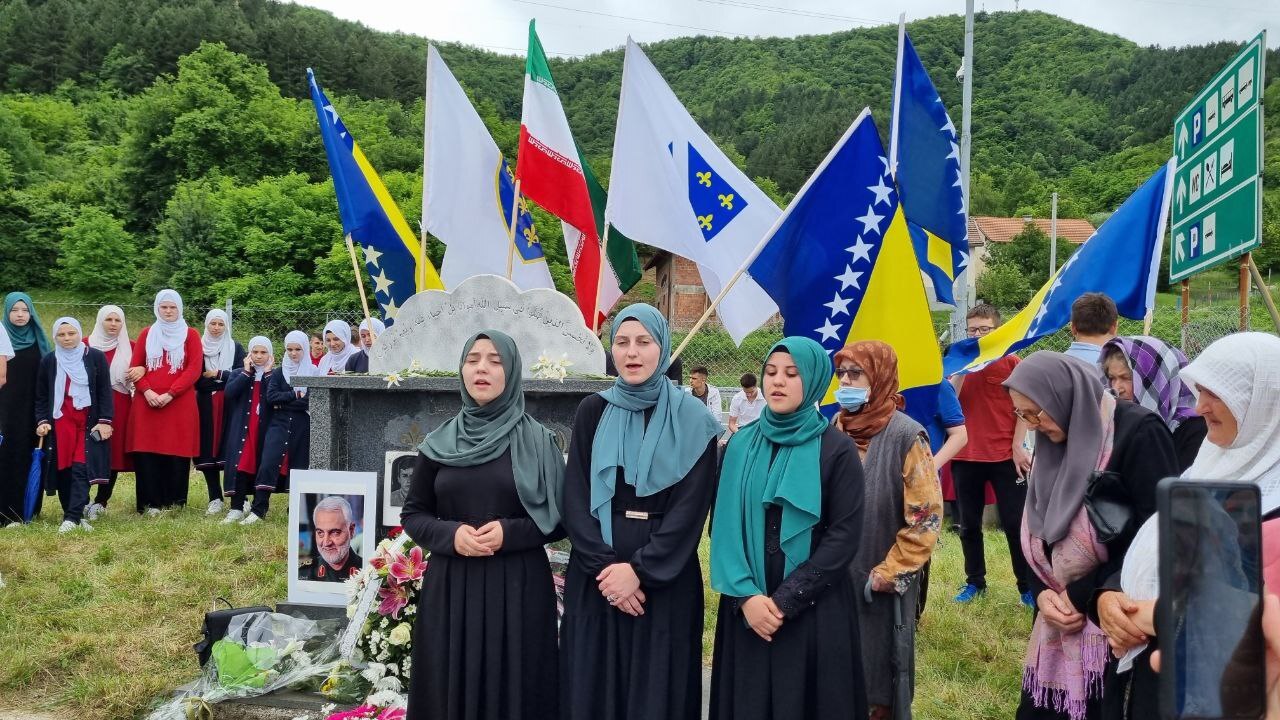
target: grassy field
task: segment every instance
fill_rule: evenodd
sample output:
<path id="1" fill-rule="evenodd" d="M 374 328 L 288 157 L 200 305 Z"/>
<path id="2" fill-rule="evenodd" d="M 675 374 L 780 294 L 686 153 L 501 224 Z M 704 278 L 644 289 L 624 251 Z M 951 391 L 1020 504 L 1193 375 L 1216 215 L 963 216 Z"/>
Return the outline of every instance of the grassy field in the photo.
<path id="1" fill-rule="evenodd" d="M 150 520 L 133 514 L 133 482 L 124 475 L 112 501 L 111 512 L 95 524 L 95 533 L 60 536 L 54 531 L 60 516 L 55 499 L 46 499 L 44 518 L 24 528 L 0 531 L 0 662 L 0 712 L 30 711 L 79 720 L 118 720 L 137 717 L 158 697 L 194 678 L 198 670 L 192 649 L 203 613 L 218 595 L 237 605 L 272 604 L 285 598 L 286 514 L 283 502 L 278 497 L 267 521 L 251 527 L 223 526 L 203 515 L 204 481 L 193 476 L 190 493 L 197 506 Z M 987 542 L 991 589 L 988 596 L 965 608 L 949 601 L 964 578 L 958 538 L 947 533 L 934 559 L 932 595 L 918 635 L 916 716 L 929 719 L 970 720 L 1013 716 L 1018 696 L 1019 672 L 1030 616 L 1019 608 L 1002 536 L 989 533 Z M 705 644 L 708 660 L 715 619 L 715 596 L 708 591 Z"/>

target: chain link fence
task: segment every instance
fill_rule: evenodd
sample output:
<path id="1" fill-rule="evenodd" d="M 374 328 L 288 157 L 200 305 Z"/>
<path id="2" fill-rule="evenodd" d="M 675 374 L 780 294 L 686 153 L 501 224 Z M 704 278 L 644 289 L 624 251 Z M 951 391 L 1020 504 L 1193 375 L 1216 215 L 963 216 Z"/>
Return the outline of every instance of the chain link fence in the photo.
<path id="1" fill-rule="evenodd" d="M 731 336 L 713 319 L 691 341 L 681 357 L 685 376 L 696 366 L 708 367 L 710 383 L 719 387 L 736 389 L 741 375 L 748 372 L 758 373 L 764 357 L 773 344 L 783 337 L 782 323 L 771 323 L 748 336 L 741 345 L 735 345 Z M 1192 359 L 1214 340 L 1238 330 L 1240 326 L 1239 308 L 1224 302 L 1191 307 L 1187 327 L 1182 327 L 1180 310 L 1174 307 L 1163 308 L 1155 314 L 1150 334 L 1181 348 Z M 278 346 L 289 331 L 299 329 L 309 333 L 319 333 L 330 320 L 342 319 L 355 328 L 364 317 L 360 310 L 299 311 L 263 308 L 239 308 L 229 305 L 221 308 L 230 311 L 233 336 L 243 344 L 256 335 L 265 335 Z M 37 309 L 47 325 L 60 316 L 76 317 L 88 334 L 93 326 L 100 303 L 45 301 L 37 303 Z M 151 305 L 122 305 L 132 338 L 154 320 Z M 1071 335 L 1063 330 L 1045 338 L 1018 354 L 1025 355 L 1040 349 L 1063 351 L 1070 345 Z M 1271 321 L 1259 302 L 1254 304 L 1249 320 L 1251 327 L 1272 329 Z M 948 342 L 950 316 L 945 312 L 934 313 L 935 330 L 943 346 Z M 203 330 L 203 319 L 209 308 L 202 306 L 185 308 L 187 322 L 199 331 Z M 1119 331 L 1122 335 L 1143 334 L 1143 322 L 1121 319 Z M 673 349 L 683 341 L 687 332 L 675 331 L 672 341 Z M 1004 312 L 1010 318 L 1018 309 Z"/>

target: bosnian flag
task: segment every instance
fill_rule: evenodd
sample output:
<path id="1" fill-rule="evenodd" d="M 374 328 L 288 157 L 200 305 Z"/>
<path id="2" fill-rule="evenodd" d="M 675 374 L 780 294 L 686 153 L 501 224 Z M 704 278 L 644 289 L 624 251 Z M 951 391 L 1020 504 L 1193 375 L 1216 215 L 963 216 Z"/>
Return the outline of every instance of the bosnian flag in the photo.
<path id="1" fill-rule="evenodd" d="M 532 19 L 530 25 L 520 135 L 515 175 L 525 195 L 562 221 L 565 243 L 573 274 L 578 303 L 586 323 L 597 328 L 609 310 L 638 277 L 622 279 L 602 255 L 600 237 L 604 228 L 598 224 L 589 184 L 594 180 L 574 140 Z M 638 261 L 630 264 L 629 270 L 638 269 Z"/>

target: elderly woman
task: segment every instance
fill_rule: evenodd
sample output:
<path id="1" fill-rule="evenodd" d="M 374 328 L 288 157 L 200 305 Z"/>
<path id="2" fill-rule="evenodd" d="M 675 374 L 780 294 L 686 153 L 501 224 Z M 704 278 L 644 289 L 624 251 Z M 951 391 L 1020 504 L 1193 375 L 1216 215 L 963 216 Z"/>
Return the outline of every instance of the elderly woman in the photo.
<path id="1" fill-rule="evenodd" d="M 763 720 L 782 718 L 866 717 L 866 704 L 858 625 L 854 609 L 855 585 L 847 570 L 858 548 L 863 522 L 863 478 L 854 443 L 825 421 L 815 406 L 827 390 L 832 364 L 821 345 L 808 338 L 788 337 L 774 346 L 762 369 L 768 405 L 758 420 L 734 435 L 726 450 L 713 521 L 711 553 L 711 585 L 721 593 L 712 666 L 710 717 L 728 720 Z"/>
<path id="2" fill-rule="evenodd" d="M 835 397 L 841 408 L 834 424 L 854 440 L 862 460 L 865 481 L 864 516 L 859 547 L 851 565 L 855 585 L 867 698 L 872 718 L 890 717 L 893 709 L 893 673 L 890 662 L 895 645 L 895 617 L 913 618 L 917 607 L 921 570 L 930 558 L 938 538 L 941 521 L 941 489 L 925 429 L 901 411 L 905 402 L 899 391 L 896 353 L 890 345 L 877 341 L 859 341 L 843 349 L 835 355 L 836 374 L 840 384 Z M 913 646 L 915 625 L 907 621 L 905 629 Z"/>
<path id="3" fill-rule="evenodd" d="M 1090 599 L 1118 572 L 1137 527 L 1155 511 L 1155 487 L 1161 478 L 1177 473 L 1171 436 L 1160 416 L 1136 403 L 1119 402 L 1098 383 L 1097 366 L 1059 353 L 1041 351 L 1022 361 L 1005 382 L 1017 416 L 1038 434 L 1022 529 L 1022 548 L 1033 573 L 1029 579 L 1038 607 L 1023 669 L 1023 691 L 1017 718 L 1084 720 L 1103 717 L 1102 698 L 1115 695 L 1103 686 L 1108 654 L 1106 639 L 1099 627 L 1085 615 Z M 1096 528 L 1085 501 L 1092 482 L 1096 490 L 1128 505 L 1128 522 Z"/>
<path id="4" fill-rule="evenodd" d="M 1196 413 L 1192 391 L 1180 376 L 1180 371 L 1187 366 L 1187 359 L 1181 351 L 1157 338 L 1147 336 L 1115 337 L 1103 346 L 1100 363 L 1112 391 L 1118 399 L 1137 403 L 1159 414 L 1172 433 L 1179 471 L 1184 471 L 1195 460 L 1207 432 L 1206 421 Z"/>
<path id="5" fill-rule="evenodd" d="M 1207 441 L 1184 476 L 1199 480 L 1253 482 L 1262 488 L 1262 512 L 1266 514 L 1280 508 L 1280 378 L 1280 338 L 1264 333 L 1240 333 L 1217 340 L 1181 372 L 1181 380 L 1198 396 L 1195 410 L 1207 423 Z M 1121 572 L 1098 595 L 1093 611 L 1115 654 L 1122 655 L 1107 688 L 1108 700 L 1114 686 L 1123 703 L 1108 702 L 1106 718 L 1156 716 L 1157 680 L 1145 658 L 1154 646 L 1154 605 L 1159 591 L 1157 519 L 1153 515 L 1138 531 Z M 1264 525 L 1264 536 L 1275 532 L 1270 523 Z"/>

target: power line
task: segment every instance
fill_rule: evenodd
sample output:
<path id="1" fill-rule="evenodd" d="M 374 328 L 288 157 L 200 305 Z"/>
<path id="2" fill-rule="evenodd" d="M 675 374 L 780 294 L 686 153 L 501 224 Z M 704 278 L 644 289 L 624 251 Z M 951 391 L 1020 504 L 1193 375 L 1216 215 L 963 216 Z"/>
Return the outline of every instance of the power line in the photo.
<path id="1" fill-rule="evenodd" d="M 847 22 L 860 25 L 875 26 L 889 24 L 896 24 L 896 20 L 862 18 L 808 10 L 776 7 L 768 5 L 730 0 L 699 0 L 699 2 L 789 15 L 819 19 L 826 19 Z"/>
<path id="2" fill-rule="evenodd" d="M 735 37 L 750 37 L 745 33 L 732 32 L 709 28 L 621 15 L 586 9 L 540 2 L 533 0 L 515 0 L 515 2 L 554 9 L 594 15 L 611 18 L 659 25 Z"/>

